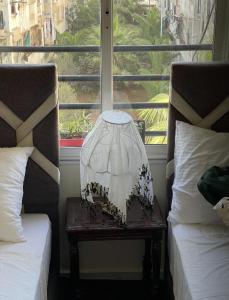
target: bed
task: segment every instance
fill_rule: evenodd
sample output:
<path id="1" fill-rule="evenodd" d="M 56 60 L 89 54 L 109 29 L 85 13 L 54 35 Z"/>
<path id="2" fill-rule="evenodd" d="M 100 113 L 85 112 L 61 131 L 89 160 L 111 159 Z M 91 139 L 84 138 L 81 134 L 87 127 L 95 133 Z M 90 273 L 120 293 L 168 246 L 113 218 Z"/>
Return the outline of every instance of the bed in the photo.
<path id="1" fill-rule="evenodd" d="M 229 271 L 229 232 L 228 228 L 222 224 L 195 224 L 173 223 L 168 218 L 168 229 L 166 251 L 166 267 L 167 299 L 184 300 L 224 300 L 229 299 L 229 287 L 228 283 Z M 229 132 L 229 120 L 228 103 L 217 117 L 212 113 L 229 96 L 229 86 L 228 82 L 229 74 L 229 63 L 181 63 L 172 65 L 171 84 L 171 91 L 169 111 L 168 147 L 167 181 L 168 207 L 170 211 L 172 198 L 172 187 L 174 180 L 174 163 L 175 129 L 177 120 L 191 124 L 198 125 L 193 115 L 186 112 L 190 109 L 197 113 L 197 117 L 201 120 L 202 124 L 208 122 L 208 127 L 218 132 Z"/>
<path id="2" fill-rule="evenodd" d="M 22 221 L 26 242 L 18 243 L 0 242 L 0 299 L 29 300 L 41 300 L 52 299 L 56 299 L 57 283 L 59 271 L 59 231 L 58 226 L 59 222 L 58 211 L 59 187 L 59 179 L 58 160 L 59 156 L 58 133 L 58 110 L 56 96 L 56 69 L 54 65 L 0 65 L 0 147 L 31 146 L 35 149 L 27 164 L 24 186 Z"/>

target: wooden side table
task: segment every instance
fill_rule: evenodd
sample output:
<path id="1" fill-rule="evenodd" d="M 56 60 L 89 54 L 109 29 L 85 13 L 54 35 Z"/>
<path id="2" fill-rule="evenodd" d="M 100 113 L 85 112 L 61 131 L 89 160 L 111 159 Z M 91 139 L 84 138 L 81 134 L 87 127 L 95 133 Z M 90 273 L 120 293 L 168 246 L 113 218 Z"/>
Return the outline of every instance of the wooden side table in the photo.
<path id="1" fill-rule="evenodd" d="M 142 209 L 140 202 L 135 199 L 132 202 L 127 213 L 127 224 L 124 226 L 120 226 L 115 223 L 111 216 L 105 214 L 99 206 L 83 202 L 82 202 L 80 198 L 68 198 L 67 200 L 66 231 L 70 246 L 70 266 L 72 287 L 77 298 L 79 299 L 79 282 L 80 278 L 79 261 L 79 252 L 78 243 L 79 241 L 130 240 L 145 239 L 145 253 L 143 259 L 143 268 L 142 272 L 144 281 L 155 289 L 159 287 L 161 258 L 161 244 L 163 233 L 166 227 L 166 223 L 162 216 L 157 200 L 155 197 L 153 211 L 146 211 Z M 153 280 L 151 283 L 151 269 L 153 272 Z"/>

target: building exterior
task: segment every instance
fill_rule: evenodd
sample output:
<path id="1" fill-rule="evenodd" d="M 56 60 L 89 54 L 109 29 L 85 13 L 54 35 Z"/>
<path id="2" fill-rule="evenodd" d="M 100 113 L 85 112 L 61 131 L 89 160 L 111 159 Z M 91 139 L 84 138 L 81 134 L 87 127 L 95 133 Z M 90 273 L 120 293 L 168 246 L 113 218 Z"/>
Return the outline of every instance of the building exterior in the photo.
<path id="1" fill-rule="evenodd" d="M 165 30 L 169 33 L 174 44 L 187 44 L 212 43 L 213 36 L 214 18 L 214 14 L 215 0 L 158 0 L 158 7 L 161 11 L 163 30 Z M 193 60 L 193 53 L 189 52 L 184 52 L 180 54 L 183 56 L 184 60 Z"/>
<path id="2" fill-rule="evenodd" d="M 17 46 L 39 46 L 52 45 L 55 43 L 56 31 L 63 33 L 66 29 L 65 14 L 65 0 L 0 0 L 0 45 Z M 0 57 L 0 62 L 5 63 L 9 62 L 13 63 L 28 62 L 41 62 L 43 54 L 35 53 L 16 53 L 6 54 L 2 53 Z"/>

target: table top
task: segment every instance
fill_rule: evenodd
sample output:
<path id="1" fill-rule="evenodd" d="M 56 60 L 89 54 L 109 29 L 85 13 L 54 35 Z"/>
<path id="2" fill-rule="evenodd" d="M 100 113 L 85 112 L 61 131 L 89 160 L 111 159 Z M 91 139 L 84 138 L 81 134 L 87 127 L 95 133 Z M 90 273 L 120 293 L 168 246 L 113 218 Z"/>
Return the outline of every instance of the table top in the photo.
<path id="1" fill-rule="evenodd" d="M 127 221 L 125 225 L 118 225 L 111 216 L 103 212 L 100 206 L 81 200 L 79 197 L 67 198 L 67 204 L 66 225 L 65 229 L 68 234 L 77 234 L 80 240 L 91 240 L 114 239 L 125 239 L 127 238 L 134 239 L 151 237 L 153 232 L 162 230 L 166 228 L 166 223 L 163 217 L 156 197 L 154 200 L 153 209 L 143 209 L 142 204 L 136 199 L 133 200 L 127 212 Z"/>

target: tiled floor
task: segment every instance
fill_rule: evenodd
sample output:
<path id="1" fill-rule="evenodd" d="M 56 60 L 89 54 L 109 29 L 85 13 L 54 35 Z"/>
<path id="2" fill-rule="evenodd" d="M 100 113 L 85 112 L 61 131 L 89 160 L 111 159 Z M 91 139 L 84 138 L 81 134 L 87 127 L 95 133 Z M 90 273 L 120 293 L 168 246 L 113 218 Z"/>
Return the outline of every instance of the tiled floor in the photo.
<path id="1" fill-rule="evenodd" d="M 83 280 L 85 281 L 81 281 L 81 288 L 80 299 L 85 300 L 92 300 L 96 299 L 103 300 L 148 300 L 162 300 L 163 298 L 162 294 L 158 294 L 152 295 L 153 293 L 144 285 L 142 281 L 120 281 L 100 280 L 96 280 L 92 281 L 88 280 Z M 76 298 L 72 296 L 71 291 L 69 279 L 65 277 L 60 279 L 60 296 L 59 300 L 69 300 Z"/>

